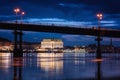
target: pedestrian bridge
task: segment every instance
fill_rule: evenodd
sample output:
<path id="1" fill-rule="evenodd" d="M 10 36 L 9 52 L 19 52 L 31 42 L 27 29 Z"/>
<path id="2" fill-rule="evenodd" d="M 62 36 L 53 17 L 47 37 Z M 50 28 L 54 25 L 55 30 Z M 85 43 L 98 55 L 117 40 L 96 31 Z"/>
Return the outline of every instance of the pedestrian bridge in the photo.
<path id="1" fill-rule="evenodd" d="M 4 23 L 6 22 L 2 23 L 1 21 L 0 25 L 0 29 L 11 30 L 19 30 L 28 31 L 43 32 L 58 33 L 67 34 L 82 35 L 99 36 L 97 35 L 99 35 L 103 37 L 109 37 L 120 38 L 120 30 L 107 29 L 99 28 L 80 28 L 72 26 L 69 27 L 65 26 L 60 27 L 62 26 L 48 25 L 33 24 L 27 24 L 23 23 L 25 24 L 17 23 L 18 24 L 14 23 Z"/>
<path id="2" fill-rule="evenodd" d="M 63 26 L 47 25 L 29 24 L 21 23 L 23 24 L 19 23 L 0 23 L 0 29 L 13 30 L 14 32 L 14 55 L 12 56 L 17 57 L 21 57 L 23 56 L 22 47 L 22 31 L 29 31 L 44 32 L 59 33 L 64 34 L 68 34 L 81 35 L 85 35 L 96 36 L 97 38 L 96 37 L 97 45 L 97 56 L 95 56 L 99 59 L 103 56 L 101 56 L 100 41 L 102 40 L 101 37 L 109 37 L 120 38 L 120 30 L 105 29 L 98 27 L 100 28 L 80 28 L 72 26 L 68 27 L 67 26 Z"/>

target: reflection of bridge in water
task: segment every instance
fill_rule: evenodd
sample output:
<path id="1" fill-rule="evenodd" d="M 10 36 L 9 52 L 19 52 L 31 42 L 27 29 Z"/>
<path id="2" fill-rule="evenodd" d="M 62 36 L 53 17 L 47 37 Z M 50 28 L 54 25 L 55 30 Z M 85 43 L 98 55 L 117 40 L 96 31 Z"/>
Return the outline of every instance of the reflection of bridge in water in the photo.
<path id="1" fill-rule="evenodd" d="M 71 26 L 71 27 L 62 26 L 61 28 L 61 26 L 49 25 L 43 25 L 27 24 L 23 24 L 7 23 L 0 23 L 0 29 L 12 30 L 16 30 L 16 32 L 14 32 L 15 40 L 14 51 L 15 51 L 14 53 L 16 54 L 20 52 L 21 54 L 22 52 L 23 51 L 19 51 L 17 50 L 22 50 L 22 46 L 21 48 L 22 42 L 22 31 L 29 31 L 44 32 L 58 33 L 67 34 L 82 35 L 86 35 L 95 36 L 97 37 L 96 41 L 98 42 L 97 46 L 98 44 L 97 53 L 97 58 L 101 58 L 101 54 L 100 45 L 101 38 L 99 37 L 110 37 L 119 38 L 120 36 L 120 30 L 112 30 L 108 29 L 96 28 L 80 28 L 76 27 L 76 28 Z M 19 35 L 19 42 L 16 40 Z M 21 46 L 18 48 L 17 47 L 16 49 L 17 45 Z M 20 57 L 20 54 L 19 55 Z"/>

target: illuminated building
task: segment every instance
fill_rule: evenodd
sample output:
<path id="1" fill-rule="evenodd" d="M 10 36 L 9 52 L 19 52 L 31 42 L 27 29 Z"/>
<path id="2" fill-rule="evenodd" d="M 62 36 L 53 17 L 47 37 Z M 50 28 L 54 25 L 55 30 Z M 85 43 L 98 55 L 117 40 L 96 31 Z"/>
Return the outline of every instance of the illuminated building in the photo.
<path id="1" fill-rule="evenodd" d="M 63 48 L 63 41 L 60 39 L 43 39 L 41 42 L 41 48 L 48 49 L 59 49 Z"/>
<path id="2" fill-rule="evenodd" d="M 0 41 L 0 50 L 12 50 L 13 48 L 12 47 L 12 43 L 8 41 Z"/>

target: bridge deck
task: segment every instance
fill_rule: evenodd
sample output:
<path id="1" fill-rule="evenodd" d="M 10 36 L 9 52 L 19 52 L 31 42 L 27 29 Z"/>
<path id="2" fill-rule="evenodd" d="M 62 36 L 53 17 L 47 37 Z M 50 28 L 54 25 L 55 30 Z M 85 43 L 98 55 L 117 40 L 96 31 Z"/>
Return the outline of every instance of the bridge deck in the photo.
<path id="1" fill-rule="evenodd" d="M 92 28 L 76 28 L 71 26 L 71 27 L 62 26 L 62 27 L 53 25 L 49 26 L 51 25 L 42 25 L 28 24 L 22 24 L 8 23 L 0 23 L 0 29 L 13 30 L 17 29 L 18 30 L 29 31 L 44 32 L 59 33 L 68 34 L 83 35 L 87 35 L 96 36 L 100 33 L 101 36 L 106 37 L 111 37 L 120 38 L 120 30 L 116 30 L 102 29 L 101 30 Z"/>

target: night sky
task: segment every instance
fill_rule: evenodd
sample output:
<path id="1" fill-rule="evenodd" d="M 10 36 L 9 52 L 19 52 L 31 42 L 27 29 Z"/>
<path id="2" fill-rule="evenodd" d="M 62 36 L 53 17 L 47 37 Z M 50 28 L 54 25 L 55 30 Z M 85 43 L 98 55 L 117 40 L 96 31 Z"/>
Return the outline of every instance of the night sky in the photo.
<path id="1" fill-rule="evenodd" d="M 74 27 L 85 27 L 90 28 L 94 26 L 97 27 L 98 23 L 98 20 L 96 16 L 97 13 L 101 13 L 103 14 L 103 18 L 101 21 L 101 27 L 103 28 L 112 29 L 116 29 L 120 30 L 120 8 L 119 3 L 120 5 L 120 0 L 0 0 L 0 21 L 15 21 L 16 19 L 15 13 L 14 13 L 13 9 L 18 7 L 22 10 L 20 11 L 25 11 L 26 14 L 25 15 L 23 18 L 23 22 L 25 23 L 42 24 L 51 24 L 71 26 L 71 25 Z M 85 45 L 97 43 L 95 41 L 95 37 L 93 36 L 72 35 L 64 34 L 46 33 L 28 32 L 24 32 L 23 40 L 25 41 L 34 42 L 39 42 L 44 38 L 59 38 L 63 40 L 66 46 L 67 45 Z M 7 39 L 13 40 L 13 36 L 12 31 L 0 30 L 0 37 L 9 38 Z M 119 46 L 118 43 L 120 44 L 120 39 L 113 39 L 113 44 Z M 104 38 L 105 39 L 101 42 L 108 45 L 110 42 L 109 38 Z M 18 14 L 18 20 L 20 20 L 20 14 Z"/>

